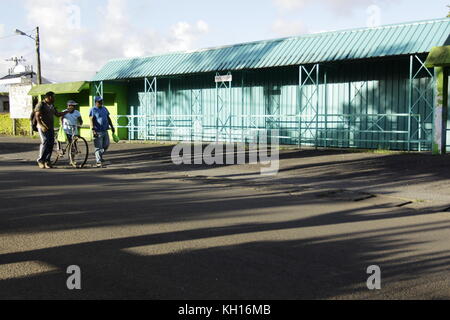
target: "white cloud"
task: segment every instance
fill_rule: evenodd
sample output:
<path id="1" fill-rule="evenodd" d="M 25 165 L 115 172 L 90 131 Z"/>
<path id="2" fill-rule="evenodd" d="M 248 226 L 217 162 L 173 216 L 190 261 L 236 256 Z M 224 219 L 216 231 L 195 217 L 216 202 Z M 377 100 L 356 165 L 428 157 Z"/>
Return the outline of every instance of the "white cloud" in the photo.
<path id="1" fill-rule="evenodd" d="M 274 0 L 275 4 L 281 9 L 287 10 L 303 8 L 301 7 L 305 6 L 308 2 L 312 2 L 314 1 L 304 0 Z"/>
<path id="2" fill-rule="evenodd" d="M 98 14 L 101 18 L 98 22 L 98 26 L 90 25 L 88 30 L 83 23 L 83 12 L 78 5 L 78 0 L 26 0 L 27 19 L 30 25 L 40 25 L 42 42 L 42 61 L 44 77 L 58 81 L 67 81 L 89 79 L 110 59 L 115 58 L 141 56 L 164 52 L 192 49 L 198 38 L 209 31 L 209 25 L 205 22 L 200 20 L 193 24 L 185 22 L 179 22 L 174 25 L 165 33 L 158 33 L 151 29 L 134 26 L 130 16 L 126 0 L 107 0 L 106 6 L 97 9 Z"/>
<path id="3" fill-rule="evenodd" d="M 76 10 L 73 8 L 78 8 L 75 0 L 27 0 L 26 5 L 27 19 L 30 25 L 39 25 L 41 33 L 41 55 L 43 72 L 43 76 L 52 80 L 70 81 L 76 79 L 91 78 L 95 73 L 88 70 L 95 70 L 95 62 L 86 58 L 85 38 L 89 38 L 90 33 L 80 25 L 74 25 Z"/>
<path id="4" fill-rule="evenodd" d="M 203 33 L 207 33 L 209 30 L 209 25 L 205 22 L 206 21 L 200 20 L 196 23 L 198 31 Z"/>
<path id="5" fill-rule="evenodd" d="M 331 9 L 334 12 L 338 14 L 350 14 L 357 8 L 363 8 L 381 2 L 393 2 L 393 0 L 323 0 L 321 2 Z M 317 2 L 316 0 L 273 0 L 275 4 L 280 10 L 285 11 L 296 10 L 304 8 L 308 6 Z"/>
<path id="6" fill-rule="evenodd" d="M 192 49 L 192 46 L 196 38 L 200 35 L 208 32 L 209 28 L 208 24 L 202 20 L 198 20 L 195 26 L 193 26 L 186 22 L 179 22 L 173 26 L 172 25 L 169 41 L 169 47 L 174 45 L 179 50 L 185 50 Z"/>
<path id="7" fill-rule="evenodd" d="M 278 15 L 278 19 L 272 24 L 272 30 L 276 35 L 283 36 L 289 36 L 307 33 L 317 33 L 317 31 L 309 30 L 307 26 L 300 21 L 285 18 L 287 17 L 291 17 L 292 13 L 298 14 L 303 10 L 319 2 L 315 0 L 272 0 L 275 5 L 279 10 Z M 388 3 L 392 3 L 394 0 L 324 0 L 319 3 L 336 16 L 347 16 L 353 14 L 356 9 L 365 9 L 365 15 L 367 15 L 367 26 L 378 26 L 381 22 L 381 17 L 382 13 L 380 7 L 376 4 Z M 319 32 L 324 32 L 329 30 L 322 30 Z"/>
<path id="8" fill-rule="evenodd" d="M 278 36 L 285 37 L 298 35 L 302 34 L 309 33 L 308 29 L 302 22 L 298 21 L 294 21 L 281 19 L 277 19 L 274 23 L 272 27 L 273 32 Z"/>

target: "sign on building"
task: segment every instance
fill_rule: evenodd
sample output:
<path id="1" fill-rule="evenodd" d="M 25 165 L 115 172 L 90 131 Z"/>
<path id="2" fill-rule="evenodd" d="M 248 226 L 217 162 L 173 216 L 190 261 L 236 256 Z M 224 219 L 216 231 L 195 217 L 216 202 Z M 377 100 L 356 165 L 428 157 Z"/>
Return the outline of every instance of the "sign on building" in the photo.
<path id="1" fill-rule="evenodd" d="M 217 76 L 215 77 L 215 81 L 216 83 L 225 82 L 232 82 L 232 75 L 225 75 L 221 76 Z"/>
<path id="2" fill-rule="evenodd" d="M 19 84 L 11 85 L 9 88 L 10 112 L 10 119 L 29 119 L 32 111 L 33 106 L 32 97 L 27 94 L 32 88 L 31 82 L 30 84 Z"/>

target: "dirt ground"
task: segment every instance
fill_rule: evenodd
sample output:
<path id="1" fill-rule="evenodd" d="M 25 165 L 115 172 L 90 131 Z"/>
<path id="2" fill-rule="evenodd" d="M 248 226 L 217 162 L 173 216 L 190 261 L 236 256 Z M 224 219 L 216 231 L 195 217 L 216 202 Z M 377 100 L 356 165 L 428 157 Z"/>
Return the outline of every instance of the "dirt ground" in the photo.
<path id="1" fill-rule="evenodd" d="M 0 299 L 346 299 L 450 299 L 450 156 L 436 157 L 425 154 L 367 153 L 338 150 L 282 150 L 279 173 L 274 176 L 262 176 L 258 165 L 207 166 L 203 165 L 174 165 L 171 160 L 172 145 L 114 144 L 107 155 L 108 167 L 103 169 L 92 168 L 93 157 L 85 169 L 72 169 L 63 161 L 54 170 L 40 170 L 35 163 L 39 142 L 32 139 L 0 137 Z M 66 288 L 67 268 L 72 265 L 80 266 L 82 275 L 82 290 L 71 291 Z M 382 289 L 371 291 L 367 289 L 367 268 L 372 265 L 381 267 Z"/>

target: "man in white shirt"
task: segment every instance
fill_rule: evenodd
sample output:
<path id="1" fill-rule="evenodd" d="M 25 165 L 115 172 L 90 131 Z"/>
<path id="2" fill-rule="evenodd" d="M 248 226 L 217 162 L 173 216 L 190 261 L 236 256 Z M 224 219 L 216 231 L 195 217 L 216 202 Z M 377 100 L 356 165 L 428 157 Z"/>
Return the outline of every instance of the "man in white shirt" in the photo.
<path id="1" fill-rule="evenodd" d="M 78 103 L 72 100 L 70 100 L 67 104 L 67 109 L 64 111 L 68 113 L 66 115 L 62 117 L 62 122 L 63 128 L 68 138 L 69 143 L 70 143 L 73 135 L 77 135 L 79 134 L 78 129 L 78 127 L 82 125 L 83 121 L 80 112 L 76 109 L 78 105 Z"/>

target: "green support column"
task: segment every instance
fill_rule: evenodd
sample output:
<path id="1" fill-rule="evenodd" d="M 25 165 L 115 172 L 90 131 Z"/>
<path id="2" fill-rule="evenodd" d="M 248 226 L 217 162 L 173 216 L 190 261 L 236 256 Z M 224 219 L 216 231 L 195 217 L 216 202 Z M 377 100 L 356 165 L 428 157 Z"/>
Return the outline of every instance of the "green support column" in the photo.
<path id="1" fill-rule="evenodd" d="M 448 108 L 448 69 L 450 66 L 450 46 L 446 46 L 442 47 L 433 47 L 425 63 L 427 68 L 435 67 L 435 76 L 436 82 L 434 98 L 434 114 L 433 155 L 441 155 L 446 153 L 447 122 Z"/>

